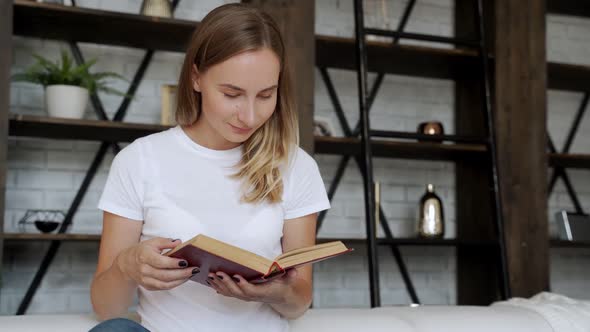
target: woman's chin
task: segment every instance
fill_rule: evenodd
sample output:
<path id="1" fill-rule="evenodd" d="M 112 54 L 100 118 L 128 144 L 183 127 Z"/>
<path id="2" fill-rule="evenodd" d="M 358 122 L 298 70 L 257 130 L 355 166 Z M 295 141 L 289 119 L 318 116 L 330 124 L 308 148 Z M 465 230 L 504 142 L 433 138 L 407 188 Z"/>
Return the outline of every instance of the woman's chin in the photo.
<path id="1" fill-rule="evenodd" d="M 232 143 L 241 144 L 245 142 L 251 135 L 252 134 L 242 134 L 230 133 L 227 135 L 225 135 L 225 139 Z"/>

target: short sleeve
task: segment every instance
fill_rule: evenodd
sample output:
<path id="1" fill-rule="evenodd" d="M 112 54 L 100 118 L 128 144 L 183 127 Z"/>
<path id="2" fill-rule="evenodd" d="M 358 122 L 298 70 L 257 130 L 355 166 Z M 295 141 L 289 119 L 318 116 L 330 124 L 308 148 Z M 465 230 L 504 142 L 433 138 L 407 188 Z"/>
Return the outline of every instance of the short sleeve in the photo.
<path id="1" fill-rule="evenodd" d="M 127 218 L 140 221 L 144 221 L 143 214 L 143 204 L 142 161 L 140 142 L 137 140 L 120 151 L 114 158 L 110 168 L 107 180 L 98 204 L 98 209 L 118 215 Z"/>
<path id="2" fill-rule="evenodd" d="M 284 219 L 286 220 L 301 217 L 313 213 L 325 210 L 330 208 L 330 203 L 326 191 L 325 186 L 320 174 L 317 164 L 314 159 L 303 150 L 297 146 L 297 150 L 289 167 L 285 179 L 284 188 L 285 192 L 283 200 Z"/>

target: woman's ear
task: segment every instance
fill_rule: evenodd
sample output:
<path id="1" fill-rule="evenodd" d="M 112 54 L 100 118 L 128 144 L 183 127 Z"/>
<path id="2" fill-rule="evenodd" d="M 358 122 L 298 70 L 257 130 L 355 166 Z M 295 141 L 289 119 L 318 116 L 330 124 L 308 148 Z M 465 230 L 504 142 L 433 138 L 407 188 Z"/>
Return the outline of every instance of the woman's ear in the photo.
<path id="1" fill-rule="evenodd" d="M 191 78 L 194 91 L 199 92 L 201 92 L 200 81 L 200 75 L 198 70 L 195 64 L 194 63 L 192 69 L 191 74 Z"/>

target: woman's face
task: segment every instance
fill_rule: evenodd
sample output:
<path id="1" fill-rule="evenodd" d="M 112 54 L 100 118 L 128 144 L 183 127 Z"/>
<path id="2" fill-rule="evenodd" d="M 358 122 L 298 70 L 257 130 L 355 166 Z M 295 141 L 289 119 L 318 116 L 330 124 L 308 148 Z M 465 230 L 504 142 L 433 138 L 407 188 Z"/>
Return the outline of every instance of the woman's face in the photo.
<path id="1" fill-rule="evenodd" d="M 278 83 L 280 71 L 280 61 L 276 54 L 267 47 L 259 50 L 241 53 L 211 67 L 203 73 L 198 72 L 196 66 L 193 66 L 193 89 L 202 95 L 202 111 L 195 125 L 195 134 L 200 138 L 199 142 L 210 148 L 217 149 L 229 149 L 239 145 L 245 141 L 268 120 L 276 108 Z"/>

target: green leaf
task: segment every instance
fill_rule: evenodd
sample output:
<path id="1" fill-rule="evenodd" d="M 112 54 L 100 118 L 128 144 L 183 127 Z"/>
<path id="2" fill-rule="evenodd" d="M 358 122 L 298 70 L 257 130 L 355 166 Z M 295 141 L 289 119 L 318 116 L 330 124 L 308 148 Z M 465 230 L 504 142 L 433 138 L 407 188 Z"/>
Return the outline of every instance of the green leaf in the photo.
<path id="1" fill-rule="evenodd" d="M 95 93 L 98 91 L 102 91 L 106 93 L 129 97 L 128 95 L 115 89 L 108 87 L 107 79 L 112 78 L 127 81 L 124 77 L 117 73 L 113 72 L 104 72 L 90 73 L 89 70 L 98 60 L 93 59 L 79 65 L 75 65 L 72 58 L 66 51 L 62 51 L 60 61 L 53 62 L 37 54 L 32 55 L 37 61 L 23 72 L 12 76 L 12 80 L 17 81 L 23 81 L 38 84 L 45 86 L 60 84 L 80 86 L 88 89 L 90 93 Z"/>
<path id="2" fill-rule="evenodd" d="M 117 73 L 113 72 L 99 72 L 101 73 L 97 73 L 91 74 L 94 79 L 97 80 L 101 80 L 110 77 L 120 79 L 125 81 L 129 81 L 126 78 Z"/>
<path id="3" fill-rule="evenodd" d="M 64 78 L 68 78 L 66 77 L 70 76 L 70 71 L 72 63 L 71 59 L 65 50 L 63 50 L 61 54 L 62 65 L 61 70 L 61 76 L 62 74 Z"/>
<path id="4" fill-rule="evenodd" d="M 72 75 L 77 76 L 83 76 L 88 73 L 88 69 L 93 65 L 96 63 L 96 59 L 93 59 L 76 67 L 72 70 Z"/>

